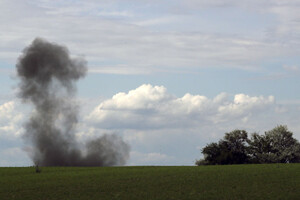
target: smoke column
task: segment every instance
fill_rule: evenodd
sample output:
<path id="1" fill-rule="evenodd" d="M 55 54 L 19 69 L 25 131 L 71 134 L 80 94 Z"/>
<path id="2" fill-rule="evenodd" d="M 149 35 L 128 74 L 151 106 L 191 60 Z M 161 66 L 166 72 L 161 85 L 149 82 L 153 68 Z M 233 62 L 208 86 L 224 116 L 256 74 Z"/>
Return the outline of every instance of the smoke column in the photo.
<path id="1" fill-rule="evenodd" d="M 39 38 L 36 38 L 31 45 L 24 49 L 22 55 L 20 56 L 16 66 L 20 82 L 19 86 L 20 90 L 19 96 L 26 102 L 31 102 L 35 108 L 29 120 L 25 125 L 25 133 L 24 138 L 32 143 L 33 147 L 33 152 L 31 152 L 31 157 L 35 165 L 44 166 L 101 166 L 124 165 L 129 156 L 129 146 L 119 137 L 115 135 L 105 135 L 95 140 L 90 141 L 85 144 L 85 148 L 81 149 L 75 138 L 74 133 L 77 123 L 77 119 L 78 107 L 74 99 L 74 95 L 76 91 L 75 82 L 79 79 L 84 77 L 87 70 L 87 62 L 81 58 L 71 59 L 67 48 L 47 41 Z"/>

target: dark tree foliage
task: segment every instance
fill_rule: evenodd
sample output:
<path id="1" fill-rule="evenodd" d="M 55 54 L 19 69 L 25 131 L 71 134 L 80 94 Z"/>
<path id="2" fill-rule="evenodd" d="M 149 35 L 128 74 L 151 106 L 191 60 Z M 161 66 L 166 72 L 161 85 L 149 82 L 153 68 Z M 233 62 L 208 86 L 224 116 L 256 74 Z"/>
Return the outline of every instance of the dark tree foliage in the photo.
<path id="1" fill-rule="evenodd" d="M 248 148 L 247 143 L 248 135 L 246 131 L 242 130 L 235 130 L 233 131 L 225 134 L 224 138 L 217 143 L 213 143 L 209 144 L 205 147 L 202 150 L 202 154 L 204 154 L 204 160 L 197 161 L 196 165 L 203 164 L 201 165 L 209 164 L 213 165 L 218 164 L 241 164 L 245 163 L 249 160 L 247 152 L 248 152 Z"/>
<path id="2" fill-rule="evenodd" d="M 260 136 L 256 133 L 252 134 L 251 140 L 249 141 L 250 147 L 250 153 L 252 160 L 252 162 L 257 163 L 293 163 L 300 162 L 300 145 L 298 141 L 293 137 L 293 133 L 289 131 L 286 126 L 278 126 L 273 129 L 269 131 L 265 132 L 265 134 Z"/>
<path id="3" fill-rule="evenodd" d="M 214 165 L 218 164 L 222 165 L 229 164 L 262 163 L 293 163 L 300 162 L 300 145 L 298 141 L 293 137 L 293 133 L 289 131 L 286 126 L 280 125 L 262 135 L 255 133 L 252 134 L 250 139 L 248 139 L 248 133 L 244 130 L 235 130 L 231 132 L 225 134 L 224 138 L 217 143 L 211 143 L 206 146 L 202 149 L 202 154 L 204 155 L 204 159 L 196 161 L 196 165 Z"/>

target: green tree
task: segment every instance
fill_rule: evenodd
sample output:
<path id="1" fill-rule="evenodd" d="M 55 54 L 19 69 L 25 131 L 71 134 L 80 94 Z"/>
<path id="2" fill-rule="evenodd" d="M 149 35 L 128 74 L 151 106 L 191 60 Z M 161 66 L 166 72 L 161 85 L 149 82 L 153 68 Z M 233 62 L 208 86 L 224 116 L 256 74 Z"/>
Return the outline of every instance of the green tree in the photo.
<path id="1" fill-rule="evenodd" d="M 204 147 L 201 152 L 204 156 L 204 159 L 196 161 L 196 165 L 234 164 L 257 163 L 300 163 L 300 143 L 293 137 L 293 133 L 288 130 L 287 126 L 280 125 L 276 127 L 269 131 L 266 131 L 264 135 L 260 135 L 256 133 L 252 134 L 250 139 L 248 139 L 248 133 L 244 130 L 235 130 L 231 132 L 225 134 L 224 138 L 217 143 L 211 143 Z"/>
<path id="2" fill-rule="evenodd" d="M 204 159 L 202 160 L 196 161 L 197 166 L 198 165 L 209 165 L 222 164 L 220 165 L 229 164 L 240 164 L 247 163 L 249 158 L 248 155 L 248 148 L 247 144 L 248 136 L 247 132 L 243 130 L 235 130 L 233 131 L 225 134 L 224 138 L 217 143 L 211 143 L 202 149 L 202 154 L 204 155 Z"/>
<path id="3" fill-rule="evenodd" d="M 248 135 L 246 131 L 244 130 L 235 130 L 229 133 L 225 133 L 223 144 L 223 145 L 227 151 L 230 153 L 228 153 L 230 156 L 229 161 L 228 159 L 229 164 L 239 164 L 248 163 L 249 158 L 248 153 Z"/>
<path id="4" fill-rule="evenodd" d="M 265 132 L 265 134 L 261 136 L 257 134 L 253 134 L 249 143 L 252 161 L 256 163 L 289 163 L 300 162 L 300 145 L 298 141 L 293 137 L 293 133 L 288 130 L 287 126 L 280 125 L 276 127 L 269 131 Z"/>

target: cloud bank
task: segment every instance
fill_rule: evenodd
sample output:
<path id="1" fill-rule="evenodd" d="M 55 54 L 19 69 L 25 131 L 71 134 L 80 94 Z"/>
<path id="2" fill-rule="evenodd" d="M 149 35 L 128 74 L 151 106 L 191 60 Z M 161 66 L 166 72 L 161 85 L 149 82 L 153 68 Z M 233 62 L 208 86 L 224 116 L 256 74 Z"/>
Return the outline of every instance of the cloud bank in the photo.
<path id="1" fill-rule="evenodd" d="M 209 98 L 205 96 L 198 95 L 186 94 L 182 97 L 176 97 L 168 93 L 166 88 L 162 86 L 154 86 L 145 84 L 127 93 L 118 93 L 111 98 L 99 104 L 87 118 L 87 119 L 100 127 L 111 129 L 151 129 L 180 128 L 197 127 L 203 124 L 215 124 L 235 121 L 237 122 L 241 121 L 246 122 L 251 116 L 263 113 L 272 108 L 275 104 L 275 100 L 273 96 L 266 97 L 260 96 L 256 96 L 252 97 L 244 94 L 235 94 L 231 100 L 228 94 L 222 93 L 213 98 Z"/>

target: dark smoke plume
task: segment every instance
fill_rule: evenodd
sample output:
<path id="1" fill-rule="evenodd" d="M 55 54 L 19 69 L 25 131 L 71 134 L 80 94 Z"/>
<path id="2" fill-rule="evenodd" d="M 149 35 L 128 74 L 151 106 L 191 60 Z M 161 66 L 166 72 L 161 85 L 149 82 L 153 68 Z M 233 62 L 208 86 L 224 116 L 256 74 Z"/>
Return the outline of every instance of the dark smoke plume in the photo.
<path id="1" fill-rule="evenodd" d="M 80 148 L 75 139 L 74 133 L 77 123 L 78 106 L 74 100 L 74 96 L 76 89 L 74 82 L 85 76 L 87 69 L 87 62 L 82 59 L 71 59 L 67 48 L 56 44 L 50 43 L 42 39 L 38 38 L 33 41 L 31 45 L 24 49 L 23 53 L 20 57 L 16 66 L 18 75 L 20 79 L 20 97 L 26 102 L 31 102 L 35 108 L 29 120 L 25 126 L 25 133 L 24 138 L 32 143 L 33 147 L 33 151 L 31 156 L 34 163 L 40 166 L 101 166 L 124 165 L 129 156 L 129 146 L 123 142 L 121 138 L 115 135 L 105 135 L 98 139 L 87 142 L 84 149 Z"/>

